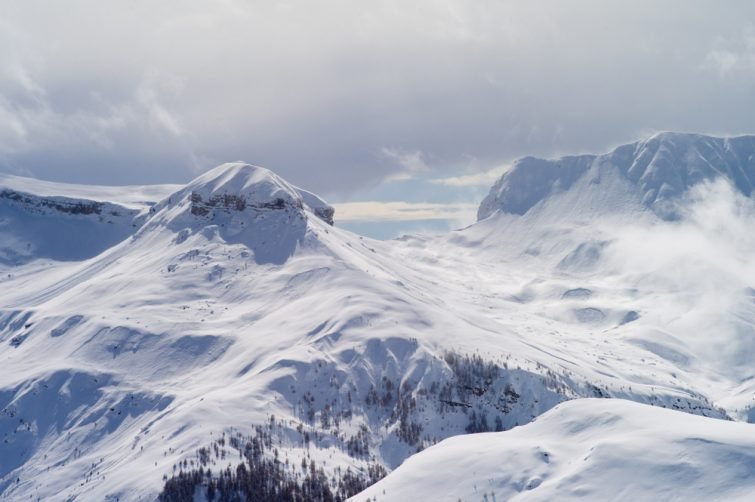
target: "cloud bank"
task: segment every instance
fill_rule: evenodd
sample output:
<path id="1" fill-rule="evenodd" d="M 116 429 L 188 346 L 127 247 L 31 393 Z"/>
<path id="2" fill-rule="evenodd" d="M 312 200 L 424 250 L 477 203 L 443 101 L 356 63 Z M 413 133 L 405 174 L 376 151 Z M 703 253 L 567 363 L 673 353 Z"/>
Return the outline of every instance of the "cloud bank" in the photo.
<path id="1" fill-rule="evenodd" d="M 715 354 L 716 358 L 709 367 L 724 367 L 738 378 L 752 377 L 752 359 L 755 355 L 755 342 L 752 324 L 748 321 L 755 312 L 755 262 L 752 257 L 752 250 L 755 246 L 755 234 L 750 230 L 755 219 L 755 201 L 743 195 L 724 179 L 694 186 L 679 205 L 682 218 L 677 221 L 659 221 L 653 225 L 619 225 L 605 231 L 617 236 L 607 248 L 606 265 L 621 275 L 626 284 L 636 283 L 639 289 L 652 291 L 653 295 L 673 298 L 665 310 L 652 313 L 671 331 L 663 334 L 652 332 L 644 335 L 651 340 L 663 336 L 671 340 L 671 332 L 697 348 L 697 354 Z"/>
<path id="2" fill-rule="evenodd" d="M 753 42 L 755 3 L 739 0 L 725 3 L 695 0 L 612 2 L 593 0 L 527 2 L 442 0 L 351 2 L 345 0 L 268 2 L 241 0 L 149 2 L 145 0 L 105 2 L 77 0 L 40 4 L 23 0 L 4 0 L 0 34 L 0 169 L 61 181 L 104 183 L 184 182 L 217 163 L 241 159 L 271 168 L 293 182 L 323 194 L 341 196 L 390 180 L 427 176 L 459 184 L 472 183 L 477 176 L 524 154 L 544 156 L 605 149 L 661 129 L 728 134 L 754 131 L 755 46 Z"/>

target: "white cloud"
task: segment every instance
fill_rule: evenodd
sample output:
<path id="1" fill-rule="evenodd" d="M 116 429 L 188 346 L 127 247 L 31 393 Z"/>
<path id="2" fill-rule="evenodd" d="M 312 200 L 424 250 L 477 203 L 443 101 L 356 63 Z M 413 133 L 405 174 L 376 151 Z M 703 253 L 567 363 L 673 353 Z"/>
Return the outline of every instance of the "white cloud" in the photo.
<path id="1" fill-rule="evenodd" d="M 696 185 L 679 206 L 684 217 L 678 221 L 658 221 L 654 226 L 643 223 L 629 225 L 618 223 L 606 230 L 606 234 L 616 236 L 606 249 L 607 269 L 619 271 L 630 281 L 638 283 L 658 295 L 672 295 L 675 299 L 660 313 L 678 333 L 684 333 L 687 341 L 699 345 L 700 353 L 712 352 L 734 370 L 744 370 L 747 377 L 752 375 L 752 352 L 753 348 L 752 325 L 742 322 L 752 310 L 752 294 L 755 283 L 755 262 L 751 253 L 755 245 L 755 234 L 750 230 L 755 213 L 755 201 L 739 192 L 725 179 Z M 718 334 L 714 337 L 708 336 L 712 331 Z"/>
<path id="2" fill-rule="evenodd" d="M 477 204 L 461 203 L 420 203 L 398 202 L 367 201 L 363 202 L 333 203 L 336 211 L 336 221 L 407 221 L 430 220 L 451 220 L 472 223 L 477 209 Z"/>
<path id="3" fill-rule="evenodd" d="M 399 165 L 401 170 L 386 177 L 384 181 L 388 182 L 393 181 L 404 181 L 412 179 L 424 173 L 427 173 L 430 169 L 425 162 L 423 153 L 419 151 L 406 152 L 399 149 L 385 147 L 380 150 L 382 155 Z"/>
<path id="4" fill-rule="evenodd" d="M 711 50 L 708 54 L 703 64 L 703 69 L 711 69 L 717 72 L 721 78 L 730 78 L 742 72 L 755 76 L 755 25 L 749 24 L 739 33 L 731 37 L 721 38 L 717 47 Z"/>
<path id="5" fill-rule="evenodd" d="M 136 93 L 136 100 L 144 109 L 151 125 L 157 129 L 165 131 L 174 136 L 179 137 L 185 134 L 185 132 L 176 113 L 169 111 L 161 100 L 161 94 L 166 94 L 174 96 L 179 95 L 183 87 L 179 79 L 169 75 L 153 72 L 140 86 Z"/>
<path id="6" fill-rule="evenodd" d="M 476 186 L 489 187 L 499 179 L 510 167 L 509 164 L 504 166 L 499 166 L 489 170 L 472 174 L 433 179 L 432 183 L 455 187 L 467 187 Z"/>

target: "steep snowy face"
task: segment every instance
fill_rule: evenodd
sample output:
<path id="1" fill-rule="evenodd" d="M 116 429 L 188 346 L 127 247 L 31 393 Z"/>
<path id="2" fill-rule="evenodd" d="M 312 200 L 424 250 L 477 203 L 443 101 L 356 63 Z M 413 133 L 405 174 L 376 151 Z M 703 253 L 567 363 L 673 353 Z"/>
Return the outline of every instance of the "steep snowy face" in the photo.
<path id="1" fill-rule="evenodd" d="M 303 240 L 307 232 L 308 212 L 332 225 L 334 209 L 315 195 L 291 185 L 267 169 L 239 162 L 220 165 L 199 177 L 152 208 L 150 212 L 152 216 L 136 236 L 140 237 L 165 228 L 178 234 L 174 242 L 180 243 L 197 233 L 210 240 L 218 239 L 227 244 L 243 244 L 253 250 L 257 263 L 283 263 Z"/>
<path id="2" fill-rule="evenodd" d="M 547 205 L 549 200 L 567 192 L 577 192 L 572 199 L 581 200 L 583 205 L 595 200 L 597 191 L 604 202 L 611 197 L 606 191 L 606 178 L 614 189 L 622 185 L 620 197 L 625 201 L 627 192 L 638 202 L 664 219 L 675 219 L 678 215 L 675 208 L 676 201 L 690 188 L 703 181 L 724 177 L 742 193 L 749 196 L 755 186 L 755 135 L 732 138 L 719 138 L 693 134 L 661 133 L 646 140 L 621 146 L 606 154 L 571 156 L 548 160 L 526 157 L 515 162 L 512 168 L 501 177 L 481 204 L 478 213 L 478 220 L 483 220 L 497 211 L 519 215 L 523 215 L 539 204 Z M 606 206 L 596 204 L 594 210 L 622 210 L 613 204 Z"/>

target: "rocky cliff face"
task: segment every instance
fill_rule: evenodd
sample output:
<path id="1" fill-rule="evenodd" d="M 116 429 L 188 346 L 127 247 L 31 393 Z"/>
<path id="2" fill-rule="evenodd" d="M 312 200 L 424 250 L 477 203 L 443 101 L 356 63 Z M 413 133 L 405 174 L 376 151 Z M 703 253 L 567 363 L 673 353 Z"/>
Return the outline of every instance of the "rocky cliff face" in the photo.
<path id="1" fill-rule="evenodd" d="M 203 217 L 209 220 L 234 213 L 246 213 L 250 218 L 262 213 L 285 210 L 304 214 L 305 208 L 332 225 L 334 209 L 315 195 L 291 185 L 267 169 L 238 162 L 224 164 L 209 171 L 196 179 L 157 205 L 152 212 L 156 213 L 167 208 L 181 207 L 188 208 L 188 212 L 195 217 Z"/>
<path id="2" fill-rule="evenodd" d="M 122 218 L 135 218 L 139 211 L 111 203 L 71 198 L 60 196 L 40 196 L 12 190 L 0 188 L 0 201 L 13 205 L 32 214 L 45 215 L 68 215 L 77 216 L 96 215 L 103 222 L 113 223 Z"/>

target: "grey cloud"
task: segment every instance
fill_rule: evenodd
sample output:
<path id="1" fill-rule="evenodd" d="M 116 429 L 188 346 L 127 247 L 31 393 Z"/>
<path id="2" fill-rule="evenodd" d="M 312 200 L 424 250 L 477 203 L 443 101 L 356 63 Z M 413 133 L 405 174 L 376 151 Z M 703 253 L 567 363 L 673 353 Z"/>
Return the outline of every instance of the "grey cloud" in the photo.
<path id="1" fill-rule="evenodd" d="M 415 156 L 440 177 L 486 171 L 523 154 L 546 155 L 602 150 L 661 129 L 733 134 L 752 131 L 754 104 L 751 36 L 755 7 L 751 2 L 673 1 L 606 2 L 597 0 L 526 2 L 434 0 L 358 3 L 345 1 L 303 2 L 216 1 L 50 2 L 42 10 L 36 2 L 5 0 L 0 36 L 0 163 L 4 168 L 52 179 L 106 183 L 181 182 L 219 162 L 240 159 L 270 167 L 295 183 L 325 194 L 345 194 L 410 170 L 404 157 L 384 152 L 402 152 Z"/>

